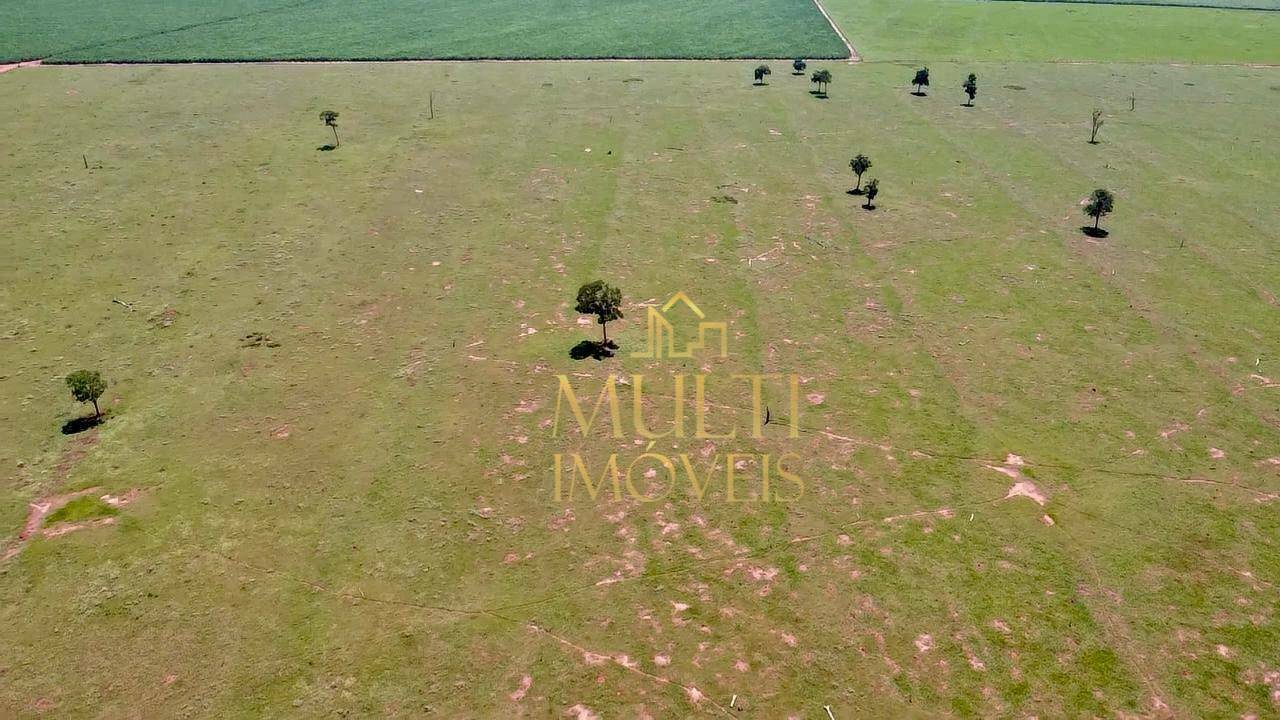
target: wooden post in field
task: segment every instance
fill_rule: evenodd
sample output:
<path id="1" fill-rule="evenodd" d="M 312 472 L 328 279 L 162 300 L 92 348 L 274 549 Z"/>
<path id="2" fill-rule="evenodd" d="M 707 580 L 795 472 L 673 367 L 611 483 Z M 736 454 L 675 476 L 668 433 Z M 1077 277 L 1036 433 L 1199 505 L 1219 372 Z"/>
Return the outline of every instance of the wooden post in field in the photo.
<path id="1" fill-rule="evenodd" d="M 82 159 L 84 163 L 85 169 L 89 169 L 89 166 L 87 162 L 87 155 L 82 154 Z"/>

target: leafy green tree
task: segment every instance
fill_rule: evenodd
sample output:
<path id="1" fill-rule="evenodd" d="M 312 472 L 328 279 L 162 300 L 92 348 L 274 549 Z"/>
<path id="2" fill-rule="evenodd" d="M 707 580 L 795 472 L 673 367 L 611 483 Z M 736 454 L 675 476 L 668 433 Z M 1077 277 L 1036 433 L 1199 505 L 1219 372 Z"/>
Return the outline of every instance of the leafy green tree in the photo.
<path id="1" fill-rule="evenodd" d="M 865 193 L 866 201 L 863 207 L 869 210 L 875 208 L 873 203 L 879 192 L 878 179 L 873 178 L 869 180 L 865 189 Z"/>
<path id="2" fill-rule="evenodd" d="M 1099 230 L 1100 218 L 1112 212 L 1114 208 L 1114 197 L 1108 190 L 1099 188 L 1094 190 L 1084 208 L 1084 213 L 1088 216 L 1094 218 L 1095 222 L 1093 228 L 1095 231 Z"/>
<path id="3" fill-rule="evenodd" d="M 872 163 L 868 157 L 863 154 L 859 154 L 849 162 L 851 171 L 855 173 L 857 177 L 857 185 L 855 188 L 855 193 L 861 193 L 861 178 L 864 173 L 872 167 Z"/>
<path id="4" fill-rule="evenodd" d="M 337 129 L 337 119 L 339 115 L 336 111 L 326 110 L 320 113 L 320 118 L 324 124 L 332 129 L 335 139 L 335 148 L 340 146 Z"/>
<path id="5" fill-rule="evenodd" d="M 827 88 L 832 78 L 831 73 L 827 70 L 823 69 L 814 72 L 811 77 L 811 82 L 818 85 L 818 94 L 822 96 L 827 96 Z"/>
<path id="6" fill-rule="evenodd" d="M 107 387 L 107 382 L 98 371 L 78 370 L 67 376 L 65 380 L 75 400 L 79 402 L 91 402 L 95 410 L 95 418 L 101 417 L 98 401 Z"/>
<path id="7" fill-rule="evenodd" d="M 578 291 L 575 310 L 583 314 L 595 315 L 598 323 L 602 325 L 602 345 L 609 346 L 610 342 L 607 335 L 607 322 L 623 318 L 621 307 L 621 293 L 619 289 L 609 285 L 603 281 L 599 280 L 582 285 Z"/>
<path id="8" fill-rule="evenodd" d="M 962 86 L 964 91 L 968 97 L 968 106 L 972 106 L 977 93 L 977 83 L 976 74 L 970 73 L 967 79 Z"/>
<path id="9" fill-rule="evenodd" d="M 754 71 L 754 76 L 756 84 L 765 84 L 764 79 L 766 76 L 771 75 L 771 68 L 767 65 L 762 64 L 756 67 Z"/>
<path id="10" fill-rule="evenodd" d="M 916 88 L 916 95 L 924 95 L 922 88 L 928 87 L 930 83 L 929 78 L 929 72 L 927 67 L 923 67 L 922 69 L 916 71 L 912 83 Z"/>
<path id="11" fill-rule="evenodd" d="M 800 58 L 793 59 L 793 74 L 798 75 L 802 75 L 807 67 L 807 64 L 805 60 Z"/>

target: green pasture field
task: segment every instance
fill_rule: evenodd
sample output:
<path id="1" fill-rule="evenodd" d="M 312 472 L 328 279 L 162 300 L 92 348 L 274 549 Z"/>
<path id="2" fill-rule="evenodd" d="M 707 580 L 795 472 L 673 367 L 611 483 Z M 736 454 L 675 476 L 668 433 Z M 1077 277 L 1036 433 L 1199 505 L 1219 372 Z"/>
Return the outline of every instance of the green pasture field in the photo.
<path id="1" fill-rule="evenodd" d="M 1052 2 L 985 2 L 973 0 L 824 0 L 824 5 L 864 60 L 910 62 L 1022 61 L 1143 63 L 1147 62 L 1280 64 L 1280 12 Z"/>
<path id="2" fill-rule="evenodd" d="M 990 0 L 994 1 L 1027 2 L 1051 2 L 1103 4 L 1154 5 L 1211 8 L 1222 9 L 1269 10 L 1280 10 L 1280 0 Z"/>
<path id="3" fill-rule="evenodd" d="M 88 487 L 134 499 L 106 526 L 29 540 L 0 569 L 0 716 L 80 717 L 789 717 L 1019 717 L 1264 717 L 1277 712 L 1280 459 L 1280 181 L 1273 155 L 1280 76 L 1267 68 L 933 63 L 929 96 L 911 96 L 907 65 L 820 63 L 834 74 L 829 100 L 777 63 L 766 87 L 750 85 L 751 63 L 565 63 L 32 68 L 0 75 L 8 110 L 0 173 L 0 516 L 10 542 L 38 498 Z M 559 373 L 586 396 L 615 375 L 646 374 L 646 416 L 661 429 L 677 372 L 712 374 L 710 429 L 751 426 L 742 386 L 722 383 L 729 373 L 796 374 L 800 413 L 770 384 L 771 425 L 731 440 L 553 435 Z M 616 452 L 624 465 L 646 450 L 708 463 L 736 451 L 748 478 L 764 453 L 791 454 L 805 493 L 791 503 L 730 503 L 722 473 L 700 502 L 681 484 L 663 501 L 553 496 L 554 453 L 579 453 L 594 473 Z M 729 357 L 643 360 L 646 308 L 681 290 L 728 327 Z M 577 286 L 600 277 L 623 289 L 625 318 L 610 327 L 622 350 L 612 360 L 571 360 L 569 348 L 598 332 L 572 310 Z M 70 399 L 62 377 L 85 366 L 109 379 L 101 427 L 65 437 L 59 428 L 88 410 Z M 1100 186 L 1117 196 L 1104 239 L 1083 236 L 1082 198 Z M 874 211 L 862 210 L 847 163 L 866 152 L 882 191 Z M 977 107 L 962 107 L 961 79 L 978 74 Z M 1092 109 L 1106 111 L 1100 145 L 1086 143 Z M 339 111 L 339 149 L 320 120 L 323 109 Z"/>
<path id="4" fill-rule="evenodd" d="M 505 0 L 369 0 L 356 3 L 333 0 L 219 0 L 199 3 L 170 0 L 106 0 L 89 4 L 75 0 L 4 0 L 0 5 L 5 17 L 0 26 L 0 60 L 39 59 L 55 62 L 120 62 L 331 59 L 641 57 L 847 57 L 848 51 L 811 0 L 764 0 L 745 4 L 722 0 L 691 2 L 687 0 L 528 0 L 518 3 Z"/>

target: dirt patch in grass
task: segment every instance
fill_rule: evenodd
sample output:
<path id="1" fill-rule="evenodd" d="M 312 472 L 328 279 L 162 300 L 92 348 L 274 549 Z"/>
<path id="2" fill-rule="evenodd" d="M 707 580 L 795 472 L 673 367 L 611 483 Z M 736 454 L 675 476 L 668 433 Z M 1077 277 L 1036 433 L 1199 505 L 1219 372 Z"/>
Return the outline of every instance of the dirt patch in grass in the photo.
<path id="1" fill-rule="evenodd" d="M 9 542 L 0 556 L 0 561 L 8 560 L 20 553 L 27 541 L 37 534 L 47 538 L 54 538 L 80 529 L 114 524 L 117 520 L 119 509 L 132 503 L 142 494 L 136 487 L 121 495 L 99 494 L 100 488 L 95 486 L 81 490 L 45 497 L 30 504 L 27 519 L 16 537 Z"/>
<path id="2" fill-rule="evenodd" d="M 47 516 L 63 507 L 74 500 L 90 495 L 99 489 L 95 487 L 65 494 L 49 496 L 30 504 L 27 520 L 15 539 L 9 543 L 0 559 L 7 560 L 18 554 L 27 541 L 42 528 Z"/>
<path id="3" fill-rule="evenodd" d="M 1010 453 L 1002 466 L 986 464 L 987 468 L 1006 475 L 1015 481 L 1006 494 L 1005 499 L 1022 496 L 1029 498 L 1042 507 L 1047 503 L 1047 495 L 1033 482 L 1022 473 L 1021 468 L 1026 464 L 1020 456 Z"/>
<path id="4" fill-rule="evenodd" d="M 96 445 L 99 439 L 97 433 L 95 432 L 77 438 L 63 454 L 55 468 L 55 480 L 63 480 L 77 464 L 86 457 L 92 447 Z"/>
<path id="5" fill-rule="evenodd" d="M 74 523 L 92 519 L 110 517 L 118 514 L 119 510 L 114 506 L 106 502 L 101 498 L 86 494 L 70 500 L 56 509 L 51 510 L 44 519 L 44 526 L 48 527 L 63 522 Z"/>

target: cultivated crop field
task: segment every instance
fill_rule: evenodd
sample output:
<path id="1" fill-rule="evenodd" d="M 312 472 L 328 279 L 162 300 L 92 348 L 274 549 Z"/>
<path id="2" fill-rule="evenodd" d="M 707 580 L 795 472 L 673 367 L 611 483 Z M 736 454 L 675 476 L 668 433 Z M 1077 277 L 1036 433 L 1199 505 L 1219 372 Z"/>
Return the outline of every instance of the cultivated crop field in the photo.
<path id="1" fill-rule="evenodd" d="M 217 0 L 213 2 L 175 2 L 171 0 L 107 0 L 91 3 L 74 0 L 4 0 L 5 23 L 0 24 L 0 61 L 40 59 L 55 62 L 128 62 L 289 59 L 374 60 L 420 58 L 692 57 L 847 57 L 849 52 L 811 0 L 761 0 L 745 4 L 724 0 L 612 0 L 606 4 L 589 0 L 467 0 L 372 0 L 355 3 L 332 0 Z"/>
<path id="2" fill-rule="evenodd" d="M 1280 459 L 1280 179 L 1273 155 L 1280 80 L 1270 68 L 934 62 L 929 96 L 910 95 L 910 65 L 834 63 L 828 100 L 777 62 L 766 86 L 750 86 L 751 63 L 568 63 L 25 68 L 0 76 L 9 110 L 0 169 L 0 460 L 0 516 L 17 553 L 0 565 L 0 715 L 68 717 L 803 717 L 1058 717 L 1264 717 L 1277 713 Z M 673 373 L 710 373 L 711 430 L 741 429 L 736 439 L 612 437 L 607 427 L 556 432 L 557 374 L 590 399 L 611 378 L 646 375 L 644 415 L 655 429 L 670 421 Z M 554 497 L 555 453 L 579 453 L 595 475 L 614 452 L 625 466 L 647 449 L 720 469 L 700 501 L 683 480 L 666 499 Z M 728 357 L 644 360 L 646 310 L 679 290 L 728 327 Z M 600 277 L 623 289 L 625 318 L 610 325 L 618 356 L 574 361 L 568 351 L 599 330 L 572 310 L 577 286 Z M 731 463 L 757 492 L 760 455 L 790 453 L 805 492 L 790 502 L 730 502 L 724 468 Z M 68 397 L 62 377 L 80 367 L 100 368 L 109 381 L 101 426 L 66 436 L 59 428 L 85 411 Z M 782 387 L 765 388 L 774 421 L 753 439 L 748 392 L 722 378 L 757 371 L 798 376 L 797 414 Z M 54 536 L 14 540 L 34 501 L 84 489 Z M 1106 239 L 1083 236 L 1080 201 L 1097 186 L 1116 193 Z M 866 152 L 882 195 L 864 211 L 847 162 Z M 981 84 L 975 108 L 961 107 L 960 81 L 973 71 Z M 340 147 L 317 151 L 334 138 L 316 116 L 339 110 Z M 1099 145 L 1086 143 L 1093 108 L 1106 111 Z M 650 490 L 666 473 L 634 477 Z M 637 384 L 617 386 L 628 408 Z"/>

